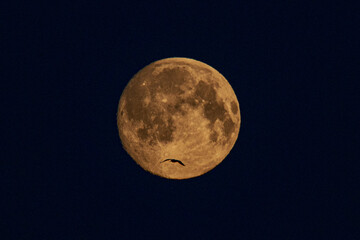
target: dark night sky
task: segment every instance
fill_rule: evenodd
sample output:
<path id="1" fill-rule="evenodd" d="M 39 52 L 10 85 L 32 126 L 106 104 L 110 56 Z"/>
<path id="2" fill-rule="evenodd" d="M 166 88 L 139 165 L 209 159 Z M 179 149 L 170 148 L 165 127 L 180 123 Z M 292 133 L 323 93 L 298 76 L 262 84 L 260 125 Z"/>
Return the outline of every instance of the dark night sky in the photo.
<path id="1" fill-rule="evenodd" d="M 173 3 L 106 1 L 89 2 L 76 0 L 69 3 L 36 3 L 29 1 L 25 4 L 1 3 L 1 57 L 7 64 L 1 69 L 2 88 L 1 101 L 6 104 L 2 114 L 5 157 L 1 157 L 0 166 L 1 198 L 0 239 L 261 239 L 360 239 L 359 220 L 359 185 L 355 180 L 359 170 L 354 167 L 359 158 L 359 150 L 354 148 L 359 142 L 359 132 L 351 126 L 359 123 L 354 118 L 359 92 L 353 84 L 359 70 L 354 70 L 359 41 L 354 38 L 359 28 L 359 15 L 354 6 L 327 1 L 325 5 L 295 1 L 235 1 L 229 5 L 221 1 L 217 4 L 187 3 L 180 1 Z M 143 171 L 125 152 L 118 136 L 116 121 L 117 105 L 123 89 L 134 74 L 144 66 L 156 60 L 173 56 L 193 58 L 205 62 L 223 74 L 231 84 L 240 102 L 242 121 L 239 137 L 232 151 L 224 161 L 212 171 L 198 178 L 180 181 L 163 179 Z"/>

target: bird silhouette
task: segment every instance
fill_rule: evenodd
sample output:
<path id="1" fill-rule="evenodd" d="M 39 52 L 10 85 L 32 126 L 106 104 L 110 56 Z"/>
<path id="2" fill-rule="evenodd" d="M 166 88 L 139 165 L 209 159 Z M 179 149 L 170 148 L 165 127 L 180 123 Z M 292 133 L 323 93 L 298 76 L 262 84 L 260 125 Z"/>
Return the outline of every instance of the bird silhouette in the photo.
<path id="1" fill-rule="evenodd" d="M 186 166 L 179 160 L 175 159 L 165 159 L 165 160 L 160 163 L 162 163 L 167 161 L 171 161 L 173 163 L 178 163 L 182 165 L 182 166 Z"/>

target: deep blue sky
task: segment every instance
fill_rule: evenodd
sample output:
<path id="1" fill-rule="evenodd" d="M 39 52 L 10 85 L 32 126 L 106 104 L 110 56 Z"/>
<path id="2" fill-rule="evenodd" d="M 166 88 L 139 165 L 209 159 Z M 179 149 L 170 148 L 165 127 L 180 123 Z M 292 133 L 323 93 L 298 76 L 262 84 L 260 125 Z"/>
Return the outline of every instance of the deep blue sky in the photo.
<path id="1" fill-rule="evenodd" d="M 355 87 L 350 87 L 351 79 L 360 75 L 354 69 L 359 41 L 355 40 L 359 16 L 354 14 L 354 6 L 327 1 L 325 5 L 295 1 L 235 1 L 231 4 L 189 3 L 182 2 L 157 4 L 149 0 L 143 3 L 74 1 L 60 4 L 45 2 L 41 4 L 29 1 L 25 4 L 8 3 L 1 7 L 1 56 L 7 63 L 1 72 L 5 91 L 1 97 L 6 106 L 4 130 L 6 156 L 0 166 L 1 195 L 0 239 L 278 239 L 360 239 L 358 212 L 358 185 L 354 177 L 359 174 L 353 164 L 359 157 L 359 151 L 353 148 L 359 141 L 359 134 L 350 125 L 356 123 L 352 111 L 359 93 Z M 213 66 L 228 79 L 238 97 L 242 118 L 240 133 L 234 148 L 225 160 L 212 171 L 198 178 L 180 181 L 163 179 L 143 171 L 125 152 L 118 136 L 116 121 L 117 104 L 124 88 L 133 75 L 144 66 L 156 60 L 174 56 L 194 58 Z"/>

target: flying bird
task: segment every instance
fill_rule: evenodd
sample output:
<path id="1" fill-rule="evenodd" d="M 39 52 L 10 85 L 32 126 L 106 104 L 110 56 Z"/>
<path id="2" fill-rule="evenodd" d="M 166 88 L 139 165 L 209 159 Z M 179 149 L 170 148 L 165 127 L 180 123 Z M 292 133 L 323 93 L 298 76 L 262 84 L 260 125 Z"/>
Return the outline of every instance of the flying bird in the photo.
<path id="1" fill-rule="evenodd" d="M 173 159 L 165 159 L 165 160 L 160 163 L 162 163 L 167 161 L 171 161 L 173 163 L 178 163 L 182 165 L 182 166 L 186 166 L 179 160 Z"/>

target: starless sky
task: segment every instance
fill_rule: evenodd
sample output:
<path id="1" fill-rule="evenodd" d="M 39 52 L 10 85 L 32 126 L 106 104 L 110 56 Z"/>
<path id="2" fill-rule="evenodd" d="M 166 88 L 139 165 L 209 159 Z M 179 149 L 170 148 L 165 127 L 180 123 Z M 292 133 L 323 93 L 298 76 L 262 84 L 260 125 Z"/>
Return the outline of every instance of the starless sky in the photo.
<path id="1" fill-rule="evenodd" d="M 2 116 L 8 120 L 3 126 L 5 156 L 1 161 L 0 171 L 2 211 L 0 217 L 0 239 L 270 239 L 326 239 L 330 236 L 339 239 L 358 239 L 360 235 L 355 219 L 355 206 L 359 202 L 354 191 L 356 170 L 350 165 L 360 154 L 350 146 L 359 142 L 359 137 L 353 137 L 351 106 L 343 100 L 354 103 L 356 91 L 347 84 L 352 76 L 356 76 L 354 69 L 356 28 L 351 25 L 359 20 L 351 5 L 339 5 L 330 1 L 323 5 L 301 1 L 235 1 L 231 4 L 164 2 L 160 4 L 150 1 L 142 3 L 109 2 L 101 1 L 89 2 L 76 0 L 68 3 L 35 3 L 30 1 L 22 5 L 7 0 L 1 9 L 1 55 L 7 63 L 1 71 L 5 92 L 1 97 L 6 106 Z M 207 63 L 223 74 L 232 86 L 239 100 L 242 120 L 238 140 L 228 157 L 212 171 L 200 177 L 181 181 L 167 180 L 150 174 L 141 169 L 122 148 L 116 125 L 116 112 L 121 93 L 134 74 L 151 62 L 168 57 L 188 57 Z"/>

